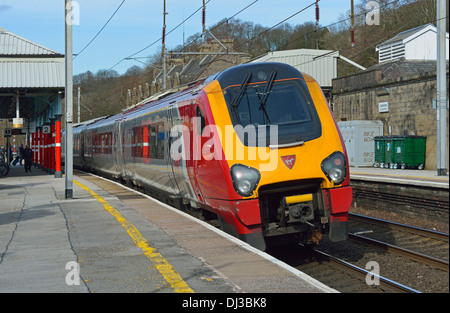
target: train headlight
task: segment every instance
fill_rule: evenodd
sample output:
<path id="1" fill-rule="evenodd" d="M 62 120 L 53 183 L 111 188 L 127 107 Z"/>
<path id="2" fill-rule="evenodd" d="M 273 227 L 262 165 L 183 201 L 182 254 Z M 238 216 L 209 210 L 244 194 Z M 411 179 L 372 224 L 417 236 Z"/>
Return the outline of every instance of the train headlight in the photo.
<path id="1" fill-rule="evenodd" d="M 345 180 L 346 176 L 346 163 L 344 154 L 338 151 L 336 151 L 328 157 L 324 159 L 321 165 L 322 170 L 329 179 L 334 182 L 335 185 L 339 185 Z"/>
<path id="2" fill-rule="evenodd" d="M 259 171 L 253 168 L 240 164 L 236 164 L 232 166 L 230 171 L 233 183 L 233 186 L 237 193 L 242 196 L 247 197 L 252 195 L 258 184 L 261 177 Z"/>

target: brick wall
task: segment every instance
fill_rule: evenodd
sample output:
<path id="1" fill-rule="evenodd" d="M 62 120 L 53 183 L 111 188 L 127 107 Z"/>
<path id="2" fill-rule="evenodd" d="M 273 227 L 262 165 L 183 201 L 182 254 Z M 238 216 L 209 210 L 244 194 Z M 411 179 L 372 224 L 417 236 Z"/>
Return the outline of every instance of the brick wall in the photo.
<path id="1" fill-rule="evenodd" d="M 375 69 L 358 74 L 333 80 L 333 85 L 331 105 L 336 121 L 367 120 L 379 120 L 383 122 L 384 135 L 415 135 L 427 137 L 426 152 L 426 170 L 437 170 L 437 132 L 436 111 L 432 107 L 432 99 L 436 97 L 436 70 L 412 75 L 392 77 L 386 77 L 384 71 Z M 388 112 L 379 112 L 379 102 L 388 102 Z M 447 131 L 449 126 L 448 121 L 448 110 L 447 113 Z M 449 168 L 447 154 L 447 170 Z M 447 137 L 447 152 L 448 150 L 448 135 Z M 448 72 L 447 74 L 447 86 L 448 84 Z"/>

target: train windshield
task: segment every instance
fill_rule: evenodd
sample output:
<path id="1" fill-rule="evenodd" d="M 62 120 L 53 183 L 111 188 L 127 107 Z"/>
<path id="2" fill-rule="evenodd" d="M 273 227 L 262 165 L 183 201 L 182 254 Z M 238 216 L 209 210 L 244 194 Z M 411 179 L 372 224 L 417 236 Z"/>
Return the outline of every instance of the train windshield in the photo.
<path id="1" fill-rule="evenodd" d="M 266 131 L 266 146 L 270 145 L 269 128 L 270 125 L 277 125 L 278 129 L 278 144 L 284 144 L 301 141 L 306 141 L 318 138 L 321 134 L 321 126 L 319 118 L 309 93 L 299 79 L 293 79 L 276 81 L 272 75 L 266 82 L 245 84 L 250 78 L 245 78 L 241 85 L 237 86 L 231 86 L 223 91 L 234 127 L 238 125 L 248 129 L 248 125 L 253 125 L 256 132 Z M 242 142 L 248 146 L 257 146 L 262 144 L 249 142 L 245 136 L 237 132 Z"/>

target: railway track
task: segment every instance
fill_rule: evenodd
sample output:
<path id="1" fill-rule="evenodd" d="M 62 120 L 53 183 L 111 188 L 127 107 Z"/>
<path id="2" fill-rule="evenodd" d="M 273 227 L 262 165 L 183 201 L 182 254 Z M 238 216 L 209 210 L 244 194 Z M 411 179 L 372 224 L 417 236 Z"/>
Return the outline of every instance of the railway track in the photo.
<path id="1" fill-rule="evenodd" d="M 326 240 L 320 245 L 314 249 L 298 246 L 278 247 L 267 252 L 273 256 L 341 292 L 359 292 L 370 293 L 391 292 L 395 293 L 404 292 L 448 292 L 448 235 L 436 232 L 428 232 L 424 229 L 412 228 L 396 223 L 391 223 L 362 216 L 352 215 L 350 221 L 350 239 L 344 242 L 332 243 Z M 431 258 L 436 260 L 425 262 L 423 256 L 413 256 L 409 253 L 404 252 L 400 253 L 398 248 L 393 248 L 392 240 L 400 241 L 401 236 L 396 233 L 397 229 L 401 232 L 409 234 L 402 237 L 419 236 L 423 242 L 433 241 L 434 251 L 420 254 L 425 255 L 431 254 Z M 109 189 L 105 182 L 88 174 L 82 174 L 83 178 L 94 182 L 109 192 L 121 198 L 120 191 Z M 380 273 L 366 269 L 370 261 L 379 264 Z M 403 240 L 404 250 L 416 250 L 415 248 L 411 249 L 412 242 L 418 240 Z M 390 246 L 374 235 L 384 234 L 384 238 L 391 238 Z M 443 264 L 441 258 L 445 258 L 445 250 L 447 259 Z M 368 234 L 376 238 L 368 238 Z M 420 243 L 414 246 L 419 247 Z"/>
<path id="2" fill-rule="evenodd" d="M 340 292 L 345 293 L 419 293 L 419 291 L 380 275 L 376 275 L 374 272 L 353 264 L 323 251 L 319 248 L 297 246 L 282 247 L 272 248 L 268 253 L 277 258 Z"/>
<path id="3" fill-rule="evenodd" d="M 446 233 L 439 232 L 417 227 L 355 214 L 350 214 L 353 232 L 348 235 L 352 240 L 356 240 L 381 247 L 381 248 L 397 254 L 403 255 L 418 262 L 441 269 L 447 272 L 449 271 L 449 235 Z M 357 230 L 358 228 L 363 230 Z"/>
<path id="4" fill-rule="evenodd" d="M 408 286 L 411 292 L 415 291 L 432 293 L 449 291 L 449 285 L 448 281 L 449 273 L 448 255 L 449 251 L 448 234 L 438 232 L 359 215 L 351 214 L 349 220 L 349 240 L 341 243 L 330 243 L 326 242 L 315 249 L 326 253 L 336 258 L 361 268 L 366 268 L 368 264 L 377 264 L 381 275 L 390 281 L 397 282 L 403 286 Z M 347 289 L 340 290 L 337 285 L 336 289 L 347 293 Z M 404 292 L 399 289 L 392 292 Z M 357 289 L 351 292 L 360 291 Z M 389 291 L 394 289 L 385 289 Z"/>
<path id="5" fill-rule="evenodd" d="M 449 205 L 448 188 L 443 188 L 439 186 L 428 186 L 425 184 L 420 186 L 376 181 L 370 181 L 365 178 L 352 178 L 351 185 L 352 185 L 354 194 L 353 203 L 359 207 L 369 210 L 382 210 L 390 212 L 394 212 L 400 215 L 407 215 L 412 213 L 416 216 L 421 217 L 430 221 L 448 221 L 449 215 Z"/>
<path id="6" fill-rule="evenodd" d="M 377 292 L 412 293 L 420 293 L 418 291 L 382 276 L 370 271 L 354 265 L 320 251 L 316 250 L 314 251 L 324 256 L 330 264 L 333 267 L 339 270 L 343 273 L 355 279 L 359 279 L 359 283 L 355 286 L 350 287 L 350 292 L 361 291 L 365 292 L 369 287 L 371 292 Z M 358 287 L 355 290 L 354 287 Z"/>

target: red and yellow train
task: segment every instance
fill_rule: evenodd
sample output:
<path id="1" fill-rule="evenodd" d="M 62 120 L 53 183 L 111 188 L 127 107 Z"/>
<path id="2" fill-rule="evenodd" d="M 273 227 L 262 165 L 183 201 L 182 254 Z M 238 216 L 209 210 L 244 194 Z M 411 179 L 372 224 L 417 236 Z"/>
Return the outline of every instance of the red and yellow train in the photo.
<path id="1" fill-rule="evenodd" d="M 74 126 L 74 165 L 95 172 L 137 185 L 162 198 L 175 200 L 186 208 L 205 211 L 210 216 L 217 216 L 224 230 L 263 250 L 269 245 L 291 242 L 307 243 L 319 241 L 325 233 L 333 242 L 347 239 L 347 216 L 352 200 L 352 189 L 349 185 L 348 161 L 342 138 L 320 87 L 313 78 L 288 65 L 280 63 L 251 63 L 233 67 L 205 79 L 149 99 L 119 114 L 89 121 Z"/>

